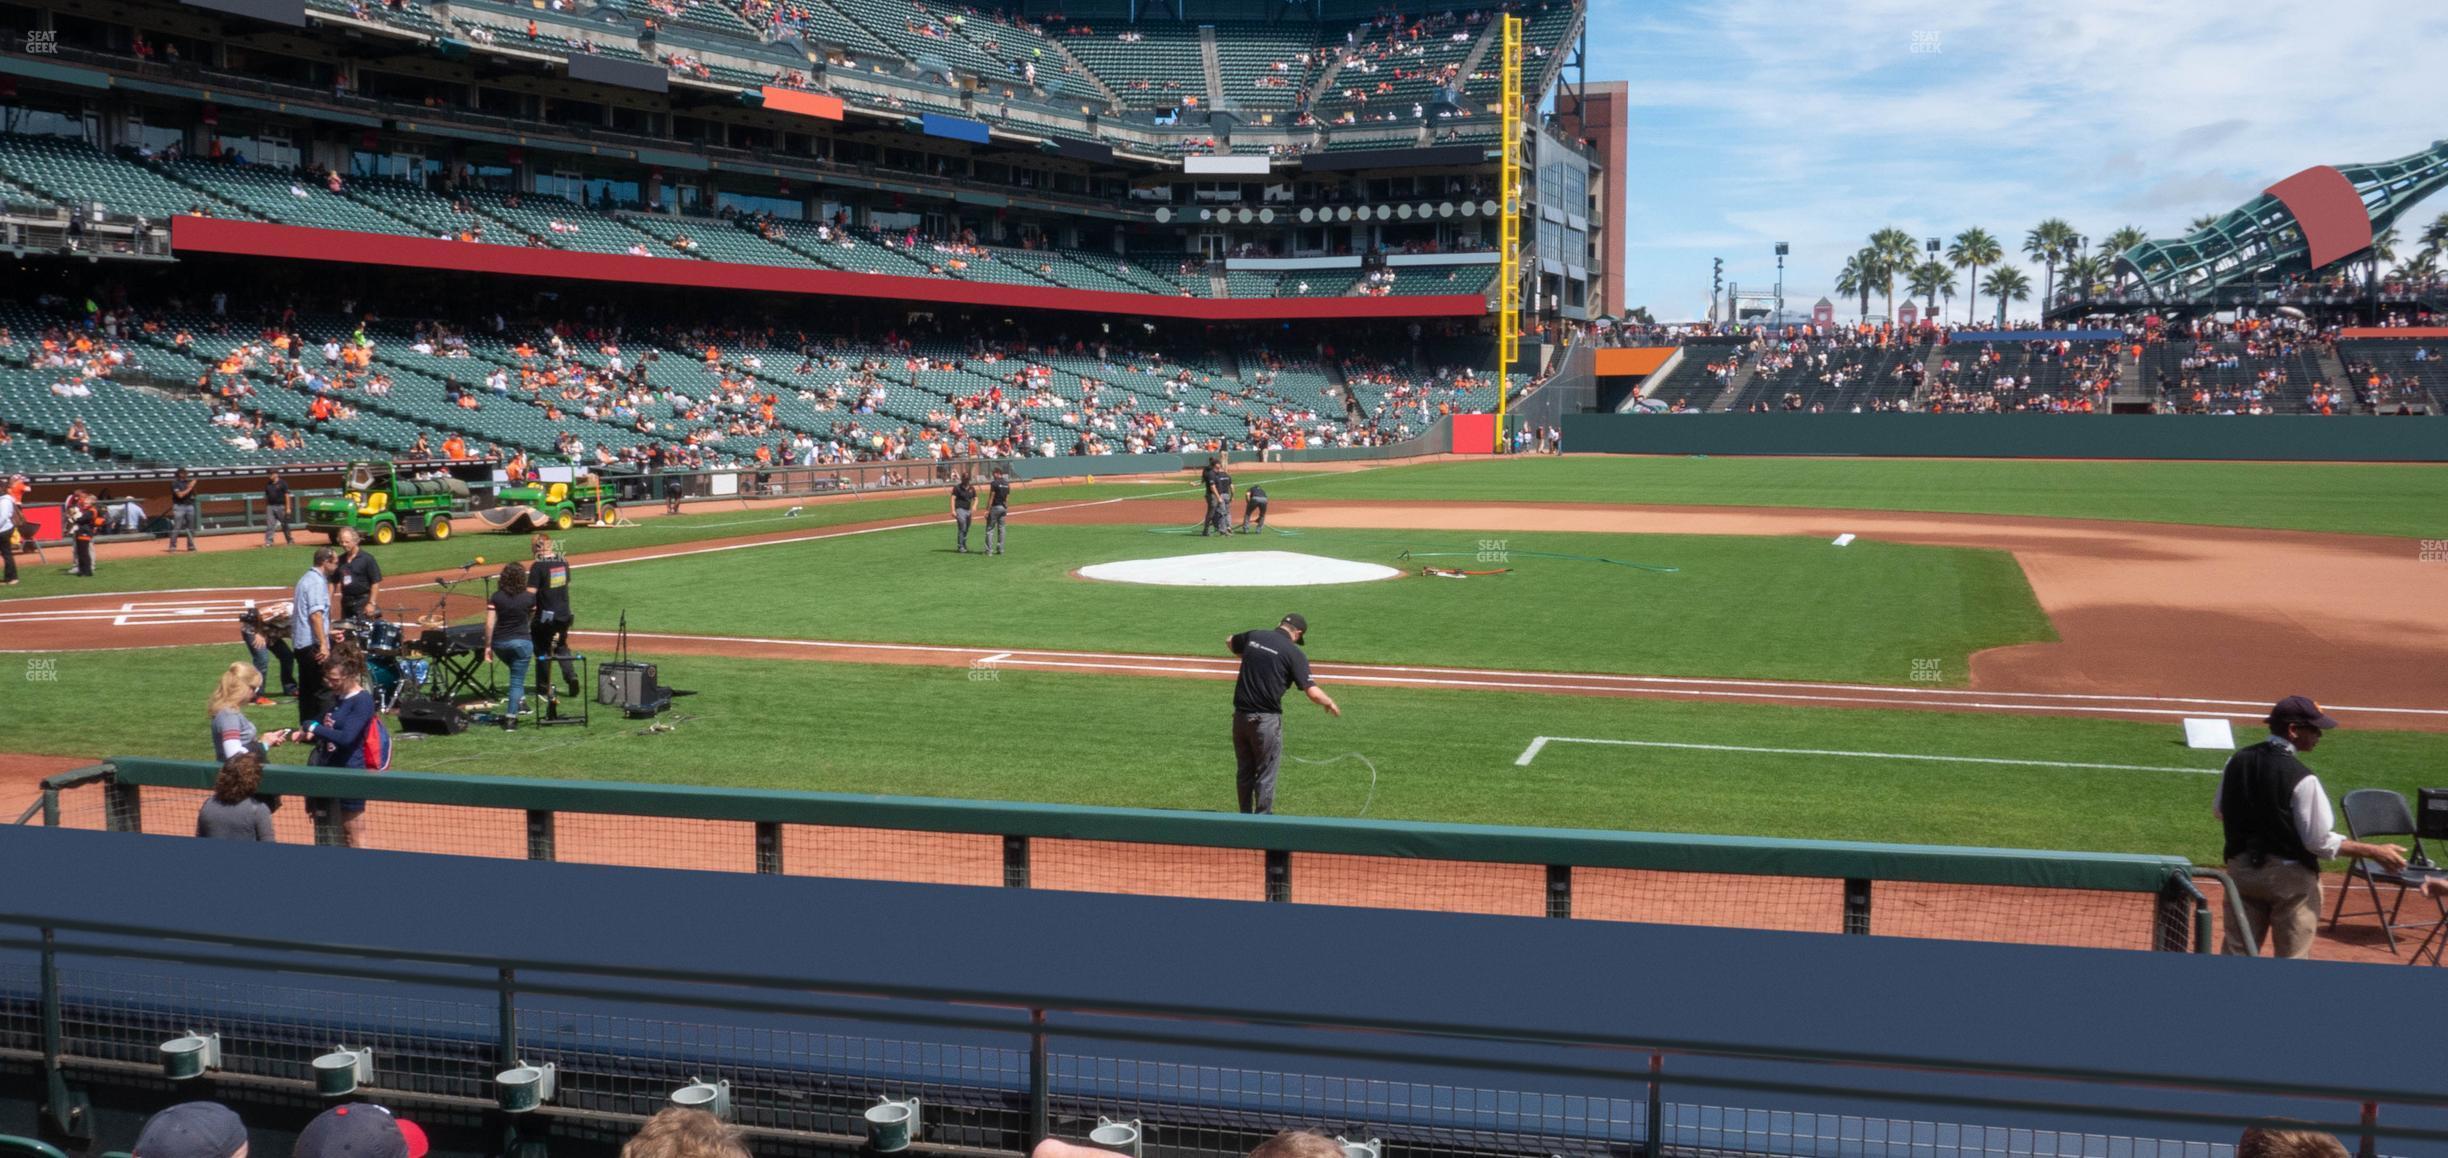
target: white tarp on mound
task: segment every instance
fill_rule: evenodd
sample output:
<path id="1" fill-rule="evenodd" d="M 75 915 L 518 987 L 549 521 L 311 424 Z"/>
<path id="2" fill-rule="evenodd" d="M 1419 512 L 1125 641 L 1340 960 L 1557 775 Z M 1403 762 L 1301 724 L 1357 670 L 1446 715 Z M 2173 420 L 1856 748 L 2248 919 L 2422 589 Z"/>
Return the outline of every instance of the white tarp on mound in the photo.
<path id="1" fill-rule="evenodd" d="M 1268 587 L 1319 585 L 1364 582 L 1396 577 L 1403 572 L 1387 566 L 1281 551 L 1264 550 L 1214 553 L 1102 563 L 1082 568 L 1078 574 L 1090 579 L 1158 585 L 1217 587 Z"/>

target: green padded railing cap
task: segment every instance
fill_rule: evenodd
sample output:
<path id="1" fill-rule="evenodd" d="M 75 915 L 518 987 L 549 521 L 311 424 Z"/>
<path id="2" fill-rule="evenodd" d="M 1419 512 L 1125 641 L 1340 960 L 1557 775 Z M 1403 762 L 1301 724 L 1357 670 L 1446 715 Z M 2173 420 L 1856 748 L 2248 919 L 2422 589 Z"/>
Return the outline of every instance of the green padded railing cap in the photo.
<path id="1" fill-rule="evenodd" d="M 376 802 L 757 822 L 1442 860 L 1768 876 L 1853 879 L 2154 893 L 2192 866 L 2182 857 L 2029 850 L 1254 815 L 975 800 L 433 774 L 267 766 L 260 789 L 267 794 L 360 798 Z M 108 762 L 119 784 L 209 790 L 219 767 L 210 762 L 112 756 Z"/>

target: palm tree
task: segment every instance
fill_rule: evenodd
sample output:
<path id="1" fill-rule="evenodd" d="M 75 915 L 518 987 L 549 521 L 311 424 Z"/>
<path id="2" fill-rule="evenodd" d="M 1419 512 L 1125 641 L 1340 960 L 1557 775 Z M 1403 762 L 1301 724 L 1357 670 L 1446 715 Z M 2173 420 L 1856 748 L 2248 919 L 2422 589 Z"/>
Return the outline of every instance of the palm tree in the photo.
<path id="1" fill-rule="evenodd" d="M 2028 276 L 2013 266 L 2002 266 L 1993 270 L 1980 287 L 1983 291 L 1991 294 L 1998 302 L 1998 325 L 2004 327 L 2007 303 L 2028 300 L 2030 296 Z"/>
<path id="2" fill-rule="evenodd" d="M 2002 247 L 1995 237 L 1983 229 L 1974 226 L 1957 234 L 1946 254 L 1948 261 L 1958 268 L 1967 268 L 1971 271 L 1968 284 L 1973 290 L 1967 309 L 1967 324 L 1971 324 L 1976 312 L 1979 287 L 1979 271 L 1982 266 L 1995 266 L 2003 257 Z"/>
<path id="3" fill-rule="evenodd" d="M 2056 266 L 2074 255 L 2078 235 L 2070 224 L 2059 218 L 2049 218 L 2035 226 L 2027 235 L 2023 247 L 2026 256 L 2045 265 L 2047 278 L 2042 299 L 2044 303 L 2053 298 Z"/>
<path id="4" fill-rule="evenodd" d="M 2150 238 L 2137 227 L 2129 225 L 2113 231 L 2103 240 L 2100 255 L 2108 264 L 2109 280 L 2122 285 L 2126 276 L 2125 270 L 2117 264 L 2116 258 L 2140 245 L 2147 243 Z"/>
<path id="5" fill-rule="evenodd" d="M 2191 219 L 2187 225 L 2187 233 L 2199 232 L 2208 229 L 2217 223 L 2218 216 L 2206 214 Z"/>
<path id="6" fill-rule="evenodd" d="M 2393 225 L 2376 234 L 2371 245 L 2368 258 L 2373 276 L 2377 276 L 2380 265 L 2394 264 L 2397 258 L 2397 245 L 2402 239 L 2399 229 Z"/>
<path id="7" fill-rule="evenodd" d="M 2108 260 L 2104 255 L 2085 254 L 2071 259 L 2065 264 L 2064 271 L 2069 291 L 2086 296 L 2096 292 L 2105 281 L 2110 268 Z"/>
<path id="8" fill-rule="evenodd" d="M 1837 278 L 1835 289 L 1840 296 L 1859 296 L 1861 317 L 1868 317 L 1868 300 L 1872 289 L 1877 283 L 1877 259 L 1870 249 L 1866 248 L 1849 257 Z"/>
<path id="9" fill-rule="evenodd" d="M 1895 282 L 1900 273 L 1908 277 L 1917 257 L 1917 246 L 1912 236 L 1898 228 L 1890 226 L 1874 233 L 1869 237 L 1868 251 L 1876 254 L 1878 278 L 1884 285 L 1890 323 L 1894 320 Z"/>
<path id="10" fill-rule="evenodd" d="M 2425 227 L 2419 238 L 2424 250 L 2436 254 L 2448 248 L 2448 212 L 2443 212 L 2429 225 Z"/>
<path id="11" fill-rule="evenodd" d="M 1950 299 L 1954 294 L 1955 271 L 1946 262 L 1933 258 L 1913 266 L 1908 272 L 1908 294 L 1924 297 L 1926 309 L 1924 317 L 1934 322 L 1937 317 L 1937 298 L 1942 292 Z"/>
<path id="12" fill-rule="evenodd" d="M 2430 249 L 2425 249 L 2418 252 L 2395 271 L 2399 276 L 2414 282 L 2428 282 L 2439 275 L 2438 251 Z"/>

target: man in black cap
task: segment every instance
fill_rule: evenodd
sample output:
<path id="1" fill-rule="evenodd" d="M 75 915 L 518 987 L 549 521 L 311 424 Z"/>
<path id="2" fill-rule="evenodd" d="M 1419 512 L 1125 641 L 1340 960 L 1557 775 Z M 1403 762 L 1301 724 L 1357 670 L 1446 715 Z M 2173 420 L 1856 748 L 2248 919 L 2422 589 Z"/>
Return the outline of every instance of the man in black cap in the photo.
<path id="1" fill-rule="evenodd" d="M 1232 735 L 1237 761 L 1237 792 L 1240 812 L 1270 814 L 1281 752 L 1283 694 L 1287 687 L 1299 687 L 1311 701 L 1338 718 L 1342 713 L 1333 698 L 1314 683 L 1306 656 L 1300 646 L 1308 629 L 1304 616 L 1290 613 L 1275 628 L 1241 632 L 1228 637 L 1228 648 L 1241 659 L 1235 690 Z"/>
<path id="2" fill-rule="evenodd" d="M 394 1116 L 387 1108 L 372 1103 L 354 1102 L 330 1108 L 315 1118 L 299 1133 L 291 1158 L 425 1158 L 429 1148 L 427 1136 L 415 1123 Z"/>
<path id="3" fill-rule="evenodd" d="M 956 526 L 956 553 L 968 553 L 967 544 L 976 494 L 976 489 L 967 472 L 956 475 L 951 491 L 951 513 Z"/>
<path id="4" fill-rule="evenodd" d="M 1228 465 L 1219 462 L 1209 477 L 1209 510 L 1207 522 L 1216 534 L 1229 536 L 1233 531 L 1230 509 L 1233 487 L 1233 482 Z M 1203 527 L 1202 535 L 1207 533 Z"/>
<path id="5" fill-rule="evenodd" d="M 1269 503 L 1268 497 L 1263 485 L 1253 485 L 1247 492 L 1245 509 L 1240 529 L 1244 533 L 1250 532 L 1254 524 L 1256 531 L 1263 533 L 1265 529 Z"/>
<path id="6" fill-rule="evenodd" d="M 272 547 L 276 529 L 286 543 L 294 544 L 294 533 L 291 526 L 290 489 L 279 469 L 270 470 L 264 489 L 265 519 L 263 546 Z"/>
<path id="7" fill-rule="evenodd" d="M 998 556 L 1003 553 L 1005 538 L 1005 525 L 1012 486 L 1008 468 L 1000 463 L 994 469 L 989 484 L 989 501 L 986 526 L 987 555 Z"/>
<path id="8" fill-rule="evenodd" d="M 175 470 L 171 493 L 171 520 L 168 550 L 175 553 L 182 531 L 187 539 L 187 551 L 197 551 L 196 534 L 200 523 L 197 484 L 187 469 L 182 467 Z"/>
<path id="9" fill-rule="evenodd" d="M 2271 736 L 2237 751 L 2226 764 L 2213 809 L 2223 826 L 2225 867 L 2244 906 L 2249 928 L 2228 927 L 2224 951 L 2233 954 L 2253 954 L 2267 934 L 2274 957 L 2301 958 L 2310 956 L 2321 908 L 2320 861 L 2342 857 L 2368 858 L 2393 870 L 2405 865 L 2405 852 L 2395 846 L 2348 840 L 2331 831 L 2335 815 L 2319 779 L 2297 756 L 2316 747 L 2325 732 L 2340 726 L 2308 697 L 2290 696 L 2276 703 L 2266 720 Z"/>
<path id="10" fill-rule="evenodd" d="M 176 1104 L 154 1114 L 143 1126 L 130 1152 L 134 1158 L 245 1158 L 250 1144 L 246 1129 L 236 1112 L 223 1105 L 209 1100 Z"/>

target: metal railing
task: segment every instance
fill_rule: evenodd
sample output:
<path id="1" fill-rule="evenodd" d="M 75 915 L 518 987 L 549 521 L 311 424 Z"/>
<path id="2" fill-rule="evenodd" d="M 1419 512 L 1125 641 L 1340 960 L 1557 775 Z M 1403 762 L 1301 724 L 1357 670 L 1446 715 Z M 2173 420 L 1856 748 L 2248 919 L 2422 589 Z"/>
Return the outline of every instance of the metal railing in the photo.
<path id="1" fill-rule="evenodd" d="M 2048 1144 L 2068 1116 L 2234 1131 L 2260 1118 L 2218 1098 L 2286 1099 L 2331 1107 L 2293 1125 L 2369 1139 L 2448 1141 L 2448 1128 L 2378 1124 L 2378 1109 L 2448 1110 L 2448 1097 L 2412 1069 L 2393 1082 L 2304 1071 L 2285 1079 L 2237 1075 L 2216 1055 L 2181 1068 L 2151 1069 L 2126 1057 L 2116 1026 L 2097 1034 L 2095 1063 L 1970 1048 L 1935 1023 L 1899 1042 L 1820 1044 L 1806 1029 L 1787 1041 L 1685 1029 L 1639 1032 L 1621 1015 L 1561 1026 L 1507 1020 L 1515 1002 L 1325 1011 L 1294 986 L 1272 1007 L 1159 977 L 1109 992 L 1096 980 L 1131 966 L 1051 928 L 1047 945 L 965 956 L 956 980 L 878 979 L 875 953 L 838 967 L 827 954 L 730 960 L 718 944 L 649 955 L 642 966 L 586 953 L 472 950 L 467 936 L 432 949 L 413 924 L 375 941 L 276 935 L 260 909 L 197 914 L 190 922 L 68 915 L 25 896 L 0 901 L 0 946 L 36 968 L 0 966 L 0 1054 L 40 1062 L 57 1128 L 74 1134 L 75 1076 L 156 1083 L 162 1035 L 222 1033 L 220 1082 L 307 1093 L 312 1054 L 342 1040 L 382 1049 L 373 1095 L 394 1106 L 487 1111 L 493 1072 L 524 1060 L 560 1065 L 560 1095 L 533 1116 L 637 1120 L 692 1074 L 725 1075 L 739 1122 L 764 1134 L 837 1144 L 857 1142 L 859 1111 L 878 1097 L 924 1093 L 931 1116 L 925 1151 L 1016 1150 L 1118 1111 L 1146 1124 L 1151 1151 L 1237 1154 L 1273 1128 L 1324 1123 L 1385 1137 L 1397 1153 L 1626 1155 L 1791 1154 L 1886 1158 L 2185 1153 L 2182 1143 L 2076 1133 L 2072 1150 Z M 2050 1119 L 2052 1129 L 1929 1123 L 1870 1139 L 1859 1107 L 1898 1104 Z M 397 859 L 357 874 L 287 873 L 278 899 L 293 904 L 405 884 L 419 867 Z M 176 862 L 161 844 L 123 860 L 98 844 L 43 847 L 57 875 L 131 870 L 146 881 Z M 560 927 L 583 925 L 623 883 L 571 877 L 572 910 L 538 904 L 515 945 L 552 944 Z M 2003 986 L 2047 972 L 2079 976 L 2111 957 L 1991 959 Z M 842 1033 L 842 1024 L 877 1026 L 947 1044 L 928 1058 L 874 1049 L 895 1042 Z M 1332 1078 L 1240 1066 L 1254 1053 L 1387 1075 Z M 1054 984 L 1043 964 L 1072 954 L 1103 959 L 1076 984 Z M 2254 983 L 2306 998 L 2321 978 L 2272 974 Z M 1757 1108 L 1763 1097 L 1846 1103 L 1846 1111 Z M 1473 984 L 1535 983 L 1544 970 L 1533 952 L 1513 978 L 1471 977 Z M 1675 1103 L 1696 1091 L 1756 1104 L 1727 1107 Z M 959 932 L 941 929 L 906 951 L 925 954 Z M 1788 968 L 1809 971 L 1811 947 L 1791 945 Z M 1638 986 L 1592 1000 L 1642 1002 Z M 1422 1081 L 1421 1065 L 1463 1077 Z M 929 902 L 913 894 L 904 903 L 921 919 Z"/>
<path id="2" fill-rule="evenodd" d="M 264 771 L 263 794 L 371 800 L 416 851 L 497 857 L 1134 893 L 1975 940 L 2211 952 L 2215 925 L 2194 877 L 2215 874 L 2176 857 L 1278 816 L 400 772 L 371 777 L 346 770 L 277 767 Z M 184 834 L 219 769 L 213 762 L 122 757 L 45 783 L 36 811 L 49 826 Z M 289 838 L 341 843 L 336 812 Z"/>

